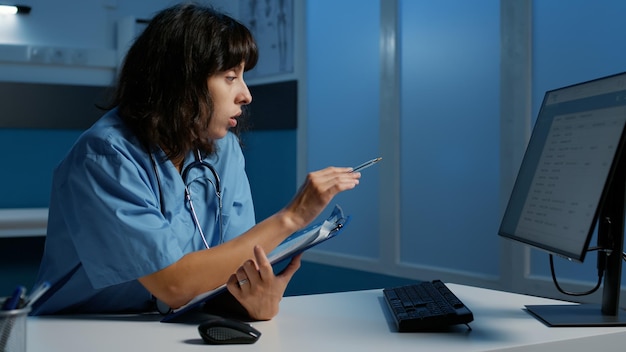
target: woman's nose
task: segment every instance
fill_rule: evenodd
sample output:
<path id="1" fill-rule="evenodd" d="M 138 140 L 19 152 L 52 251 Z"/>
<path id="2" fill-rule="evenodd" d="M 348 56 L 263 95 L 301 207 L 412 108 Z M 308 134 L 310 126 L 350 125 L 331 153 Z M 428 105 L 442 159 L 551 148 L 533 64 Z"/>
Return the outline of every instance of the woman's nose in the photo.
<path id="1" fill-rule="evenodd" d="M 243 86 L 243 90 L 240 96 L 240 100 L 239 103 L 243 105 L 247 105 L 251 103 L 252 101 L 252 96 L 247 86 L 244 81 Z"/>

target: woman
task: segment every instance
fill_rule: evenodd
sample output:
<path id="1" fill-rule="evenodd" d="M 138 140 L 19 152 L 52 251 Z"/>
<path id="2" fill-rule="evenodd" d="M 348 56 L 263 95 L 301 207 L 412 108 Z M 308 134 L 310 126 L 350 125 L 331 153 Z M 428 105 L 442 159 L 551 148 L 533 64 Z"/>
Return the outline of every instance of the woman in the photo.
<path id="1" fill-rule="evenodd" d="M 300 265 L 300 256 L 294 257 L 282 273 L 275 275 L 266 255 L 290 234 L 304 227 L 319 215 L 338 192 L 354 188 L 359 183 L 360 173 L 350 173 L 351 168 L 330 167 L 310 174 L 290 203 L 274 215 L 255 225 L 254 211 L 242 153 L 236 133 L 243 107 L 251 102 L 252 98 L 242 74 L 256 65 L 257 47 L 248 29 L 231 18 L 206 7 L 186 4 L 171 7 L 157 14 L 129 50 L 119 77 L 112 108 L 80 137 L 54 173 L 46 245 L 38 280 L 52 282 L 52 287 L 33 309 L 33 314 L 141 311 L 155 310 L 154 298 L 171 308 L 178 308 L 199 294 L 227 283 L 227 288 L 253 319 L 266 320 L 274 317 L 287 284 Z"/>

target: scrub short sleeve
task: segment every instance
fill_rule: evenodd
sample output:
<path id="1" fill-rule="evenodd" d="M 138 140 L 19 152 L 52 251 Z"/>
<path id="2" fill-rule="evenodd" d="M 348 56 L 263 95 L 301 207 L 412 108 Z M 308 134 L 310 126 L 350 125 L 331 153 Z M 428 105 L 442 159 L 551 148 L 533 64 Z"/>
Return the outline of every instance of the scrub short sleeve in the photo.
<path id="1" fill-rule="evenodd" d="M 162 216 L 158 203 L 158 188 L 153 183 L 146 168 L 150 163 L 146 152 L 141 160 L 139 152 L 135 157 L 131 152 L 121 152 L 110 147 L 103 147 L 107 153 L 90 153 L 71 159 L 67 176 L 59 190 L 65 199 L 64 219 L 67 225 L 79 257 L 94 288 L 99 288 L 134 280 L 157 271 L 174 263 L 184 255 L 170 225 Z"/>

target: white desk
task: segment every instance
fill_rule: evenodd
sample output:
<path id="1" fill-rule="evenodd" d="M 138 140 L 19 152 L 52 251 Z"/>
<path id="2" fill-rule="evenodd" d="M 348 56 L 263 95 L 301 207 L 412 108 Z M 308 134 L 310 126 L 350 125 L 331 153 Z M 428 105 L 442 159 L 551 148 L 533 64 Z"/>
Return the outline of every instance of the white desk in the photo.
<path id="1" fill-rule="evenodd" d="M 552 303 L 556 301 L 459 285 L 449 284 L 450 289 L 473 311 L 475 320 L 471 323 L 472 331 L 462 326 L 457 331 L 442 333 L 396 333 L 389 320 L 387 308 L 382 300 L 382 290 L 373 290 L 304 296 L 287 297 L 282 301 L 280 314 L 271 321 L 252 323 L 263 335 L 254 345 L 207 346 L 203 344 L 198 334 L 196 325 L 160 323 L 157 316 L 92 318 L 88 317 L 30 317 L 28 321 L 27 343 L 28 351 L 66 352 L 77 351 L 208 351 L 365 351 L 402 351 L 402 347 L 412 351 L 594 351 L 624 351 L 626 347 L 626 328 L 548 328 L 522 309 L 525 304 Z"/>

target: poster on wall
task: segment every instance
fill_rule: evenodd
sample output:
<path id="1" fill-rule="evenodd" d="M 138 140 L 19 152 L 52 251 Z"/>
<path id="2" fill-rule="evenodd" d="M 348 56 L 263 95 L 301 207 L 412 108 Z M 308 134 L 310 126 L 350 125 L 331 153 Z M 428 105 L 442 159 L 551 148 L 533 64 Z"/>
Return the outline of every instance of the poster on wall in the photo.
<path id="1" fill-rule="evenodd" d="M 246 73 L 248 78 L 258 78 L 292 73 L 294 69 L 294 47 L 293 0 L 239 0 L 240 19 L 251 31 L 256 39 L 260 55 L 258 63 L 254 69 Z"/>

